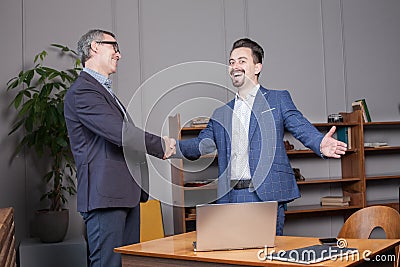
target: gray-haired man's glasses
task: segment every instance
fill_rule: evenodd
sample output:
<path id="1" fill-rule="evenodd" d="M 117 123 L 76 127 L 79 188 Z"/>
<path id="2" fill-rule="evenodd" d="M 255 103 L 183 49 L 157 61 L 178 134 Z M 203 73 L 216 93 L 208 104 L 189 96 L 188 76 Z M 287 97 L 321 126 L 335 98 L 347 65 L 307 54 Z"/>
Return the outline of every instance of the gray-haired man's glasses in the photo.
<path id="1" fill-rule="evenodd" d="M 110 44 L 112 45 L 114 50 L 116 53 L 120 53 L 119 46 L 117 42 L 115 41 L 96 41 L 96 43 L 103 44 Z"/>

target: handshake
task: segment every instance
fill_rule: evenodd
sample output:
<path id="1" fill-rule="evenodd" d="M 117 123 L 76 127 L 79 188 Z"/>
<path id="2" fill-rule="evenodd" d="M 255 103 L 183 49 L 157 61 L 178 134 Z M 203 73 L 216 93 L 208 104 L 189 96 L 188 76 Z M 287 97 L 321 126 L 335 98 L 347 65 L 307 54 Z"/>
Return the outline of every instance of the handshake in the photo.
<path id="1" fill-rule="evenodd" d="M 167 159 L 173 155 L 177 154 L 176 153 L 176 140 L 167 136 L 163 136 L 162 139 L 163 137 L 165 147 L 164 150 L 164 154 L 163 158 L 164 160 Z"/>

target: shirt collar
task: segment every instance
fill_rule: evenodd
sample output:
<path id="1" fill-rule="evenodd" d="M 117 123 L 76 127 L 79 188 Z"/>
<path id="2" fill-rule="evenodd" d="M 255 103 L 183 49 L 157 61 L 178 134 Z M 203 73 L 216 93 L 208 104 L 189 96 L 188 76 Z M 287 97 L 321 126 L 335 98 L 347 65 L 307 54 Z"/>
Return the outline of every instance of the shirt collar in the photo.
<path id="1" fill-rule="evenodd" d="M 249 91 L 247 98 L 247 99 L 244 100 L 248 100 L 249 98 L 249 96 L 254 97 L 256 96 L 258 89 L 259 91 L 260 85 L 261 84 L 257 84 L 253 89 Z M 235 100 L 241 99 L 240 98 L 240 97 L 237 91 L 236 93 Z"/>
<path id="2" fill-rule="evenodd" d="M 111 93 L 112 93 L 112 89 L 111 84 L 112 86 L 112 80 L 105 76 L 91 69 L 87 68 L 83 68 L 83 71 L 87 72 L 89 74 L 94 78 L 101 84 L 102 84 L 105 89 L 106 89 Z"/>

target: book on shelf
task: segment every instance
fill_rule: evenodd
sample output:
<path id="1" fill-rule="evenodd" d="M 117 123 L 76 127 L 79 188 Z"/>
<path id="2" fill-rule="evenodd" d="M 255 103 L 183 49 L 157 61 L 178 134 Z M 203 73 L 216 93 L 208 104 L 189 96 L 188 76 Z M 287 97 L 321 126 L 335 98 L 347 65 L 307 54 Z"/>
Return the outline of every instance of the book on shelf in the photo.
<path id="1" fill-rule="evenodd" d="M 352 106 L 353 111 L 357 110 L 361 110 L 363 117 L 364 122 L 367 122 L 366 114 L 364 109 L 361 103 L 362 102 L 354 102 L 353 101 Z"/>
<path id="2" fill-rule="evenodd" d="M 364 147 L 387 147 L 388 145 L 388 143 L 386 142 L 365 142 L 364 145 Z"/>
<path id="3" fill-rule="evenodd" d="M 321 197 L 321 205 L 324 206 L 349 206 L 350 200 L 350 196 L 324 196 L 326 197 Z"/>
<path id="4" fill-rule="evenodd" d="M 321 205 L 324 206 L 349 206 L 349 202 L 327 202 L 321 201 Z"/>
<path id="5" fill-rule="evenodd" d="M 347 148 L 349 149 L 353 148 L 352 147 L 351 127 L 337 127 L 337 140 L 341 141 L 347 144 Z"/>
<path id="6" fill-rule="evenodd" d="M 371 118 L 367 104 L 365 99 L 361 99 L 357 100 L 356 99 L 353 103 L 352 101 L 352 106 L 353 110 L 361 110 L 363 115 L 364 121 L 365 122 L 371 122 Z"/>
<path id="7" fill-rule="evenodd" d="M 337 203 L 350 202 L 351 199 L 350 196 L 323 196 L 325 197 L 321 197 L 321 202 L 330 203 Z"/>
<path id="8" fill-rule="evenodd" d="M 207 123 L 203 124 L 191 124 L 191 127 L 196 128 L 205 128 L 207 125 Z"/>
<path id="9" fill-rule="evenodd" d="M 191 121 L 191 126 L 194 127 L 200 127 L 198 128 L 205 127 L 207 125 L 210 119 L 209 117 L 196 117 L 198 118 L 193 118 Z"/>

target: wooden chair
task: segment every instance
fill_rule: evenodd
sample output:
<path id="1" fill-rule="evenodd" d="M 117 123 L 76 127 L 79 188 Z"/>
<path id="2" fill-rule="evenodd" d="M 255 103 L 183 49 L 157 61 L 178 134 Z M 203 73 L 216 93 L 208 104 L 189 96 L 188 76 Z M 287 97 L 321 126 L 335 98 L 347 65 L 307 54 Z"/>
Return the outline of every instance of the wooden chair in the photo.
<path id="1" fill-rule="evenodd" d="M 162 218 L 161 205 L 159 200 L 151 199 L 144 203 L 140 203 L 140 242 L 143 242 L 164 237 L 164 233 L 163 222 Z"/>
<path id="2" fill-rule="evenodd" d="M 384 206 L 370 206 L 357 211 L 350 216 L 345 222 L 340 231 L 338 235 L 338 238 L 368 239 L 375 228 L 382 228 L 386 235 L 386 239 L 400 239 L 400 215 L 398 211 L 390 207 Z M 396 247 L 396 261 L 394 266 L 398 266 L 399 258 L 399 247 Z"/>

